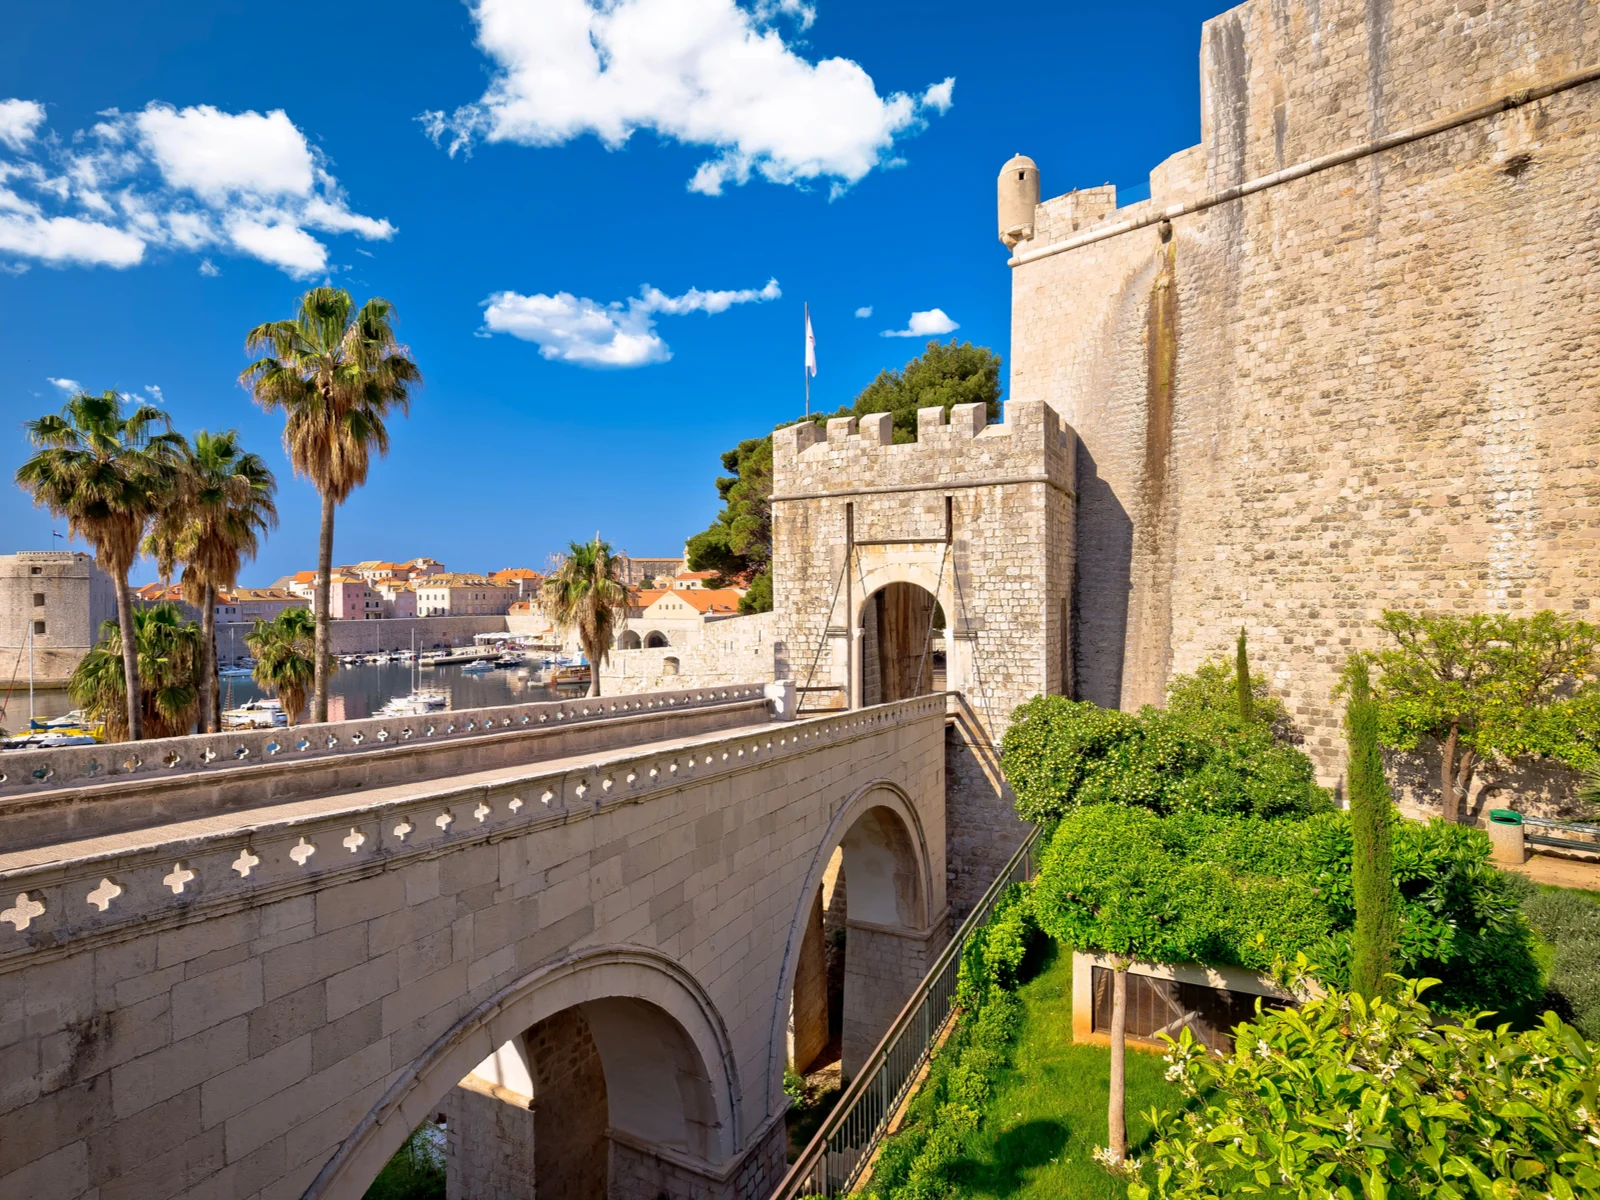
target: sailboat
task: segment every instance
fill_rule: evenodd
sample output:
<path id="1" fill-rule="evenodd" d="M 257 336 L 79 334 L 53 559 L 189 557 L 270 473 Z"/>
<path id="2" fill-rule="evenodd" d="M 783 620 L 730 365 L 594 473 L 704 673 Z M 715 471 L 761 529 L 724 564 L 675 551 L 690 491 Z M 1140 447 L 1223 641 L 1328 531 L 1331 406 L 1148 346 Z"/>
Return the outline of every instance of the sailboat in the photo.
<path id="1" fill-rule="evenodd" d="M 398 716 L 415 716 L 444 709 L 448 704 L 448 697 L 441 692 L 421 689 L 418 673 L 420 665 L 416 657 L 415 639 L 416 635 L 413 629 L 411 656 L 413 689 L 408 696 L 393 698 L 380 708 L 376 715 L 385 717 Z"/>

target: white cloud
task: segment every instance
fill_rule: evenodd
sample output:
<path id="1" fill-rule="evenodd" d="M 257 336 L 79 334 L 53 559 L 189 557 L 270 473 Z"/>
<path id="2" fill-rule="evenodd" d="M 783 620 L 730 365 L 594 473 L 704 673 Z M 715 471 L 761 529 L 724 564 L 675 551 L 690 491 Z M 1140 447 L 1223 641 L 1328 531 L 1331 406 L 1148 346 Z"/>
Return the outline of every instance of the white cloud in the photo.
<path id="1" fill-rule="evenodd" d="M 670 296 L 647 284 L 636 298 L 604 304 L 568 293 L 524 295 L 506 290 L 493 295 L 486 301 L 484 329 L 490 333 L 504 333 L 538 344 L 543 358 L 584 366 L 628 368 L 668 361 L 672 350 L 655 330 L 656 315 L 681 315 L 693 312 L 720 313 L 737 304 L 771 301 L 782 296 L 777 280 L 771 278 L 763 288 L 705 292 L 693 287 L 679 296 Z"/>
<path id="2" fill-rule="evenodd" d="M 43 124 L 46 114 L 43 105 L 35 101 L 16 99 L 0 100 L 0 143 L 15 151 L 22 151 L 35 137 L 38 127 Z"/>
<path id="3" fill-rule="evenodd" d="M 111 109 L 90 130 L 77 132 L 67 141 L 49 137 L 35 154 L 29 149 L 44 111 L 32 102 L 0 101 L 0 142 L 16 152 L 14 157 L 0 156 L 0 253 L 57 265 L 131 266 L 143 261 L 147 249 L 231 251 L 267 262 L 300 279 L 327 270 L 328 247 L 310 231 L 386 240 L 396 232 L 392 224 L 352 211 L 322 155 L 282 111 L 229 113 L 208 105 L 179 109 L 155 101 L 131 115 Z M 38 107 L 37 120 L 30 114 L 6 124 L 16 105 Z M 208 257 L 200 265 L 201 274 L 218 273 Z"/>
<path id="4" fill-rule="evenodd" d="M 881 336 L 886 337 L 932 337 L 949 333 L 959 328 L 959 324 L 953 320 L 938 307 L 931 310 L 912 312 L 907 328 L 900 330 L 883 330 Z"/>
<path id="5" fill-rule="evenodd" d="M 281 109 L 263 115 L 252 111 L 231 115 L 206 104 L 178 111 L 169 105 L 153 104 L 131 118 L 143 145 L 170 186 L 191 191 L 217 204 L 234 195 L 245 194 L 263 198 L 311 196 L 314 184 L 314 163 L 308 142 Z"/>
<path id="6" fill-rule="evenodd" d="M 78 381 L 66 378 L 47 377 L 47 381 L 65 392 L 71 394 L 75 394 L 81 391 L 81 386 Z"/>
<path id="7" fill-rule="evenodd" d="M 157 385 L 145 385 L 144 390 L 151 400 L 157 404 L 164 403 L 164 396 L 161 388 Z"/>
<path id="8" fill-rule="evenodd" d="M 472 7 L 480 47 L 498 67 L 483 98 L 451 113 L 425 112 L 419 119 L 436 144 L 447 140 L 452 155 L 479 139 L 549 147 L 590 133 L 615 150 L 641 129 L 690 145 L 712 147 L 716 153 L 697 169 L 688 187 L 712 196 L 757 174 L 774 183 L 798 184 L 827 179 L 834 195 L 893 158 L 895 139 L 922 129 L 926 113 L 950 108 L 954 79 L 946 79 L 914 97 L 900 91 L 880 97 L 872 78 L 856 62 L 837 57 L 811 62 L 795 51 L 775 23 L 781 16 L 806 29 L 815 17 L 814 7 L 800 0 L 761 0 L 750 10 L 731 0 L 475 0 Z"/>
<path id="9" fill-rule="evenodd" d="M 873 306 L 863 306 L 857 308 L 854 313 L 854 316 L 859 319 L 863 319 L 870 318 L 873 313 Z"/>
<path id="10" fill-rule="evenodd" d="M 211 277 L 219 276 L 221 272 L 209 258 L 203 258 L 199 264 L 198 271 L 202 276 Z"/>

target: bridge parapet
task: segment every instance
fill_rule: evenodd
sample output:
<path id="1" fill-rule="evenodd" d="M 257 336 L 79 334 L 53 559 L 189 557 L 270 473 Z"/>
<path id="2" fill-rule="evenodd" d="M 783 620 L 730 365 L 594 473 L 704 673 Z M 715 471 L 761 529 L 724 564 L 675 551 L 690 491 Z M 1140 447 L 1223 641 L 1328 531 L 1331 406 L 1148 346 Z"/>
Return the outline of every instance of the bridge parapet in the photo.
<path id="1" fill-rule="evenodd" d="M 591 697 L 462 710 L 447 710 L 416 717 L 382 717 L 124 743 L 11 752 L 0 755 L 0 800 L 19 794 L 37 794 L 48 789 L 99 784 L 118 779 L 170 778 L 219 771 L 229 767 L 294 759 L 342 757 L 425 739 L 440 741 L 472 735 L 561 726 L 667 710 L 679 710 L 764 699 L 763 684 L 750 684 L 609 697 Z"/>
<path id="2" fill-rule="evenodd" d="M 0 972 L 395 870 L 418 859 L 437 858 L 458 850 L 566 826 L 576 819 L 662 798 L 686 789 L 944 713 L 946 698 L 935 694 L 833 716 L 726 731 L 635 752 L 620 749 L 598 757 L 481 772 L 479 776 L 417 783 L 206 817 L 32 850 L 0 854 Z M 619 697 L 616 703 L 654 700 L 658 697 Z"/>

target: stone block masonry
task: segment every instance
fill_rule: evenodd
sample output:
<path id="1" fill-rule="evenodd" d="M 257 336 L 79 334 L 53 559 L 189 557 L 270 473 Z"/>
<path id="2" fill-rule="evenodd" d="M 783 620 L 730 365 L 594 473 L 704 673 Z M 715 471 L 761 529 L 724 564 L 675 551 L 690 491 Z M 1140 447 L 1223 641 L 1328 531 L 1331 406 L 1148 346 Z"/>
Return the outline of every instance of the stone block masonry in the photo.
<path id="1" fill-rule="evenodd" d="M 723 730 L 522 766 L 509 763 L 454 778 L 362 788 L 161 825 L 0 860 L 0 1196 L 358 1198 L 411 1129 L 467 1097 L 451 1091 L 497 1049 L 558 1013 L 582 1010 L 606 1065 L 611 1195 L 760 1200 L 781 1175 L 785 1019 L 804 930 L 831 851 L 863 813 L 888 811 L 905 831 L 920 927 L 944 913 L 944 699 L 925 696 L 854 713 Z M 527 1143 L 527 1125 L 493 1111 L 458 1117 L 462 1141 Z M 572 1074 L 582 1063 L 560 1061 L 561 1038 L 532 1048 L 537 1079 Z"/>
<path id="2" fill-rule="evenodd" d="M 1349 652 L 1378 645 L 1374 622 L 1384 608 L 1464 612 L 1550 608 L 1593 618 L 1600 585 L 1600 209 L 1600 82 L 1562 83 L 1600 65 L 1600 19 L 1592 5 L 1515 0 L 1475 9 L 1444 0 L 1375 5 L 1353 0 L 1282 4 L 1251 0 L 1204 24 L 1201 49 L 1202 142 L 1152 171 L 1150 201 L 1116 210 L 1113 190 L 1088 188 L 1038 205 L 1033 240 L 1017 245 L 1013 263 L 1012 402 L 1047 402 L 1078 432 L 1077 694 L 1125 709 L 1161 700 L 1168 678 L 1228 649 L 1242 624 L 1275 693 L 1284 697 L 1326 784 L 1343 776 L 1340 710 L 1330 693 Z M 1274 173 L 1505 98 L 1507 103 L 1452 128 L 1275 184 Z M 1160 220 L 1164 211 L 1260 179 L 1260 191 Z M 1556 89 L 1524 103 L 1520 89 Z"/>
<path id="3" fill-rule="evenodd" d="M 870 598 L 892 584 L 911 584 L 936 597 L 946 621 L 946 687 L 961 694 L 957 731 L 967 754 L 990 763 L 1015 706 L 1036 694 L 1061 692 L 1072 677 L 1071 603 L 1075 554 L 1074 491 L 1076 436 L 1047 403 L 1016 400 L 1007 405 L 1004 424 L 988 425 L 983 405 L 972 404 L 920 411 L 917 443 L 893 445 L 888 414 L 830 420 L 825 433 L 813 424 L 793 425 L 774 434 L 773 569 L 777 637 L 785 644 L 794 679 L 803 688 L 835 687 L 838 698 L 863 686 L 861 635 Z M 950 773 L 949 857 L 952 913 L 964 914 L 1020 840 L 1023 828 L 997 770 L 964 770 Z M 847 565 L 845 544 L 852 529 L 856 548 Z"/>

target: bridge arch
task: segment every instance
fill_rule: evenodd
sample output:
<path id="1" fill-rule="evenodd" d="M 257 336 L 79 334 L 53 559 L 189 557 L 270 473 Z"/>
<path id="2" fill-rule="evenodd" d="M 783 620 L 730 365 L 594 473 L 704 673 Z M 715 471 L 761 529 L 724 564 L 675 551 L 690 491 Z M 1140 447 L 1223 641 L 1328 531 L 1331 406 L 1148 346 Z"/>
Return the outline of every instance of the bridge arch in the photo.
<path id="1" fill-rule="evenodd" d="M 807 946 L 807 931 L 815 924 L 818 896 L 836 852 L 841 853 L 848 894 L 850 936 L 857 936 L 858 954 L 865 954 L 868 938 L 885 937 L 910 943 L 913 952 L 894 955 L 900 971 L 882 980 L 859 1015 L 866 1031 L 845 1046 L 845 1070 L 877 1041 L 923 973 L 920 966 L 930 944 L 935 954 L 942 944 L 945 909 L 934 901 L 942 896 L 924 822 L 910 796 L 899 784 L 882 777 L 857 789 L 839 806 L 813 853 L 792 915 L 774 1007 L 767 1082 L 770 1103 L 781 1104 L 782 1081 L 788 1058 L 791 1009 Z"/>
<path id="2" fill-rule="evenodd" d="M 589 949 L 544 965 L 477 1006 L 418 1056 L 344 1141 L 305 1193 L 305 1200 L 358 1200 L 412 1131 L 436 1111 L 444 1097 L 483 1062 L 546 1019 L 584 1004 L 607 1071 L 627 1071 L 627 1083 L 609 1092 L 619 1097 L 609 1113 L 614 1128 L 646 1142 L 667 1144 L 674 1151 L 717 1169 L 743 1148 L 739 1117 L 741 1095 L 731 1037 L 714 1004 L 699 983 L 672 959 L 647 948 L 622 945 Z M 629 1023 L 658 1035 L 652 1054 L 640 1055 L 640 1041 L 628 1042 Z M 684 1114 L 681 1134 L 668 1127 L 674 1110 Z"/>

